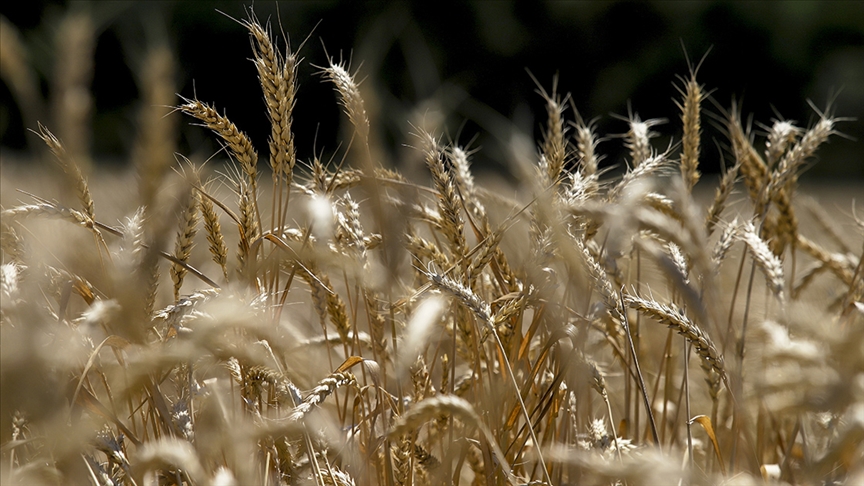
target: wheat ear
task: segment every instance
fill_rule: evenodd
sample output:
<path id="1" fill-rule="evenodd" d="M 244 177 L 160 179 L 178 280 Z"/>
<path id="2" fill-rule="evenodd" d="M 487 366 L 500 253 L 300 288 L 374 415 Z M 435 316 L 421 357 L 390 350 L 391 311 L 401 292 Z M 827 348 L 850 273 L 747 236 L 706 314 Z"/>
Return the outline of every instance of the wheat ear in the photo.
<path id="1" fill-rule="evenodd" d="M 745 242 L 753 258 L 757 265 L 764 274 L 769 287 L 777 298 L 782 301 L 784 300 L 784 280 L 782 263 L 779 259 L 771 250 L 768 244 L 759 237 L 752 222 L 745 222 L 738 233 L 738 237 L 741 241 Z"/>
<path id="2" fill-rule="evenodd" d="M 196 196 L 203 221 L 208 243 L 208 248 L 211 254 L 213 261 L 221 268 L 225 281 L 228 282 L 228 272 L 227 268 L 228 252 L 218 215 L 216 211 L 213 203 L 205 193 L 210 185 L 205 183 L 201 189 L 194 192 Z M 195 173 L 196 187 L 200 184 L 200 180 L 196 171 Z"/>
<path id="3" fill-rule="evenodd" d="M 625 294 L 623 298 L 626 305 L 654 319 L 675 329 L 689 341 L 693 344 L 700 356 L 709 363 L 716 372 L 726 379 L 726 372 L 723 358 L 717 349 L 710 337 L 673 304 L 665 305 L 651 299 L 645 299 L 633 294 Z"/>
<path id="4" fill-rule="evenodd" d="M 791 121 L 779 120 L 775 120 L 768 132 L 766 143 L 765 158 L 766 163 L 769 167 L 773 167 L 778 164 L 781 158 L 786 152 L 790 144 L 796 140 L 802 129 L 795 126 Z"/>
<path id="5" fill-rule="evenodd" d="M 334 84 L 340 96 L 340 101 L 350 121 L 357 131 L 361 141 L 368 143 L 369 132 L 370 128 L 370 122 L 365 108 L 365 104 L 360 94 L 358 83 L 354 81 L 354 76 L 350 74 L 344 63 L 337 63 L 331 59 L 328 67 L 322 68 L 321 73 Z"/>
<path id="6" fill-rule="evenodd" d="M 438 206 L 442 221 L 441 229 L 446 237 L 453 255 L 457 258 L 468 253 L 464 232 L 464 225 L 460 213 L 460 200 L 456 190 L 456 186 L 444 164 L 443 155 L 439 147 L 438 142 L 432 135 L 423 131 L 420 135 L 423 146 L 426 164 L 432 176 L 437 195 Z"/>
<path id="7" fill-rule="evenodd" d="M 625 142 L 623 143 L 630 153 L 632 167 L 637 168 L 652 156 L 652 148 L 650 144 L 650 139 L 656 137 L 657 133 L 651 130 L 652 127 L 666 122 L 666 119 L 650 119 L 643 122 L 637 113 L 632 113 L 628 118 L 629 131 L 624 135 Z"/>
<path id="8" fill-rule="evenodd" d="M 740 166 L 740 172 L 748 189 L 750 200 L 755 203 L 760 200 L 760 195 L 768 180 L 768 168 L 752 144 L 749 133 L 745 133 L 741 123 L 740 114 L 736 107 L 732 107 L 727 123 L 727 127 L 736 164 Z"/>
<path id="9" fill-rule="evenodd" d="M 198 199 L 190 192 L 187 197 L 180 220 L 179 227 L 175 243 L 174 255 L 176 259 L 184 263 L 188 262 L 194 243 L 194 238 L 197 232 L 199 218 L 198 209 Z M 179 301 L 182 284 L 187 271 L 185 267 L 173 262 L 170 271 L 171 276 L 174 286 L 174 301 Z"/>
<path id="10" fill-rule="evenodd" d="M 540 443 L 537 438 L 531 418 L 523 399 L 509 360 L 507 356 L 507 350 L 500 338 L 497 329 L 496 322 L 492 314 L 491 307 L 468 288 L 451 279 L 445 275 L 429 272 L 427 276 L 436 288 L 443 290 L 459 299 L 464 305 L 470 309 L 494 338 L 500 353 L 504 357 L 503 361 L 506 365 L 507 371 L 531 438 L 537 446 L 536 452 L 545 478 L 548 483 L 552 484 L 548 469 L 542 455 Z"/>
<path id="11" fill-rule="evenodd" d="M 239 130 L 228 118 L 220 114 L 213 108 L 197 100 L 184 99 L 185 103 L 179 107 L 181 111 L 203 122 L 208 128 L 225 141 L 229 148 L 241 165 L 243 171 L 252 187 L 252 194 L 257 193 L 257 165 L 258 155 L 247 135 Z"/>
<path id="12" fill-rule="evenodd" d="M 681 173 L 688 190 L 692 189 L 701 177 L 698 169 L 700 150 L 701 127 L 700 112 L 700 107 L 705 95 L 702 86 L 697 83 L 695 70 L 691 70 L 691 74 L 686 80 L 682 79 L 683 87 L 677 88 L 683 98 L 682 102 L 675 101 L 681 113 L 681 119 L 683 127 L 681 162 Z"/>
<path id="13" fill-rule="evenodd" d="M 568 155 L 567 150 L 567 143 L 565 138 L 567 130 L 563 117 L 567 99 L 562 100 L 557 93 L 557 76 L 553 79 L 552 94 L 547 93 L 544 89 L 540 88 L 539 92 L 546 102 L 547 123 L 542 147 L 542 151 L 546 164 L 546 176 L 551 184 L 557 185 L 562 173 Z"/>
<path id="14" fill-rule="evenodd" d="M 339 388 L 344 386 L 356 384 L 356 379 L 352 373 L 348 372 L 334 372 L 323 379 L 304 397 L 302 402 L 294 408 L 288 418 L 289 421 L 297 421 L 301 420 L 316 407 Z"/>
<path id="15" fill-rule="evenodd" d="M 92 220 L 95 219 L 95 213 L 94 204 L 87 181 L 85 178 L 79 165 L 56 136 L 40 123 L 38 126 L 38 132 L 35 132 L 46 144 L 55 156 L 58 163 L 67 175 L 75 189 L 85 215 Z"/>
<path id="16" fill-rule="evenodd" d="M 740 163 L 736 163 L 732 167 L 728 168 L 721 178 L 718 186 L 715 190 L 715 196 L 707 212 L 705 220 L 705 225 L 707 236 L 709 236 L 713 233 L 726 206 L 729 197 L 732 193 L 736 181 L 739 175 Z"/>
<path id="17" fill-rule="evenodd" d="M 491 448 L 496 460 L 511 484 L 517 484 L 504 454 L 498 445 L 494 436 L 476 412 L 470 403 L 460 397 L 451 395 L 440 395 L 428 398 L 414 405 L 404 414 L 398 418 L 388 432 L 389 437 L 397 437 L 415 431 L 427 421 L 442 415 L 449 415 L 458 418 L 467 424 L 477 427 L 481 432 Z"/>
<path id="18" fill-rule="evenodd" d="M 598 181 L 599 175 L 598 171 L 599 167 L 599 163 L 602 157 L 597 155 L 596 150 L 600 142 L 596 134 L 596 128 L 593 121 L 585 122 L 577 110 L 573 109 L 576 113 L 575 133 L 574 137 L 576 142 L 576 155 L 579 161 L 582 176 L 586 179 L 586 187 L 585 192 L 589 197 L 597 193 L 599 186 Z"/>

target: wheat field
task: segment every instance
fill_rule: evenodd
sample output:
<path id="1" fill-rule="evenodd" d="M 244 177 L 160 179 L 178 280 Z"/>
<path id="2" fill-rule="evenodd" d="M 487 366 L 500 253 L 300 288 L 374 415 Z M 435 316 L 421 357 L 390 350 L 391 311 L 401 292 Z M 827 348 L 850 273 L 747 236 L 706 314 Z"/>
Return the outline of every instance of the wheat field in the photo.
<path id="1" fill-rule="evenodd" d="M 82 143 L 81 92 L 88 64 L 74 60 L 74 46 L 87 42 L 86 19 L 69 16 L 63 23 L 71 58 L 53 88 L 59 91 L 53 126 L 31 125 L 53 167 L 34 171 L 3 159 L 0 345 L 0 480 L 4 484 L 184 485 L 691 484 L 860 484 L 864 482 L 864 224 L 854 189 L 807 192 L 797 179 L 829 138 L 842 135 L 844 120 L 814 103 L 814 122 L 804 125 L 785 120 L 750 121 L 741 107 L 712 99 L 696 63 L 676 80 L 679 134 L 670 145 L 658 146 L 652 127 L 663 121 L 630 114 L 625 134 L 605 134 L 557 88 L 567 80 L 537 81 L 545 120 L 539 141 L 515 132 L 505 164 L 518 174 L 517 186 L 472 174 L 473 147 L 448 142 L 444 134 L 411 124 L 406 156 L 422 164 L 426 173 L 405 175 L 388 163 L 361 84 L 357 70 L 334 58 L 326 66 L 310 66 L 251 11 L 236 27 L 247 30 L 271 129 L 267 147 L 255 146 L 212 100 L 177 98 L 169 81 L 174 68 L 170 52 L 156 48 L 145 57 L 140 118 L 128 171 L 112 172 L 93 164 Z M 292 127 L 299 75 L 332 85 L 349 129 L 336 157 L 299 160 Z M 224 147 L 206 158 L 178 152 L 172 133 L 192 122 Z M 720 129 L 725 166 L 721 176 L 700 174 L 707 125 Z M 5 72 L 20 96 L 27 97 L 28 72 L 10 38 L 3 41 Z M 623 143 L 628 155 L 622 174 L 603 169 L 604 147 Z"/>

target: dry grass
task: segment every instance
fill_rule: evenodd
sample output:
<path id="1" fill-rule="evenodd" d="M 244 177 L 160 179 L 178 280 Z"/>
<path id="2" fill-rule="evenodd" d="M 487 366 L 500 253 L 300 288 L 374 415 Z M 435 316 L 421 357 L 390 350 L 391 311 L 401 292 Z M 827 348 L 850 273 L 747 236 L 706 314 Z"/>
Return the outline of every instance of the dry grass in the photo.
<path id="1" fill-rule="evenodd" d="M 5 188 L 2 215 L 0 475 L 3 484 L 245 485 L 454 484 L 757 484 L 763 480 L 796 484 L 854 484 L 864 478 L 864 283 L 862 221 L 840 215 L 829 220 L 796 190 L 798 174 L 841 122 L 827 109 L 809 129 L 778 120 L 757 141 L 734 105 L 724 117 L 730 163 L 707 204 L 697 202 L 702 133 L 706 92 L 693 71 L 681 79 L 681 147 L 655 148 L 650 128 L 660 121 L 630 114 L 623 142 L 629 149 L 628 171 L 620 178 L 601 177 L 602 139 L 553 82 L 551 92 L 539 88 L 548 118 L 516 200 L 474 178 L 470 152 L 416 127 L 410 141 L 429 172 L 429 182 L 413 182 L 381 163 L 356 73 L 335 61 L 317 71 L 333 84 L 352 128 L 339 164 L 298 161 L 292 127 L 299 59 L 289 46 L 280 47 L 270 28 L 251 15 L 239 25 L 249 31 L 271 128 L 268 170 L 244 132 L 205 100 L 183 99 L 167 119 L 145 107 L 134 154 L 140 194 L 94 209 L 101 190 L 88 173 L 86 134 L 65 124 L 59 138 L 40 125 L 38 132 L 67 175 L 65 199 L 15 203 Z M 173 147 L 169 127 L 183 114 L 214 132 L 237 167 L 220 176 L 186 160 L 167 178 L 164 147 Z M 157 48 L 145 64 L 158 71 L 141 78 L 147 100 L 162 100 L 173 68 L 170 55 Z M 87 20 L 75 17 L 63 27 L 87 49 Z M 89 75 L 77 71 L 57 88 L 64 97 Z M 87 107 L 60 107 L 57 119 L 72 124 Z M 6 72 L 20 93 L 29 93 L 26 75 Z M 26 59 L 4 44 L 3 59 Z M 269 171 L 273 188 L 259 183 Z"/>

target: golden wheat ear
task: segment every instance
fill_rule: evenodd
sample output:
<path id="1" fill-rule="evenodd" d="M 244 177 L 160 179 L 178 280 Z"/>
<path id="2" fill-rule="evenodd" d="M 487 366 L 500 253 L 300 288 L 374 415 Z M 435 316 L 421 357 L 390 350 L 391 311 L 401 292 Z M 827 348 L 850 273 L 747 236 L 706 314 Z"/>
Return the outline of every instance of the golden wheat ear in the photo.
<path id="1" fill-rule="evenodd" d="M 680 118 L 683 126 L 681 161 L 680 162 L 681 174 L 686 184 L 687 189 L 691 190 L 699 180 L 701 175 L 698 169 L 701 146 L 702 129 L 701 124 L 701 103 L 709 94 L 704 91 L 704 87 L 696 81 L 697 74 L 708 53 L 706 52 L 702 59 L 695 67 L 691 65 L 688 56 L 687 61 L 690 72 L 688 78 L 678 78 L 682 86 L 675 86 L 683 100 L 675 102 L 681 112 Z"/>

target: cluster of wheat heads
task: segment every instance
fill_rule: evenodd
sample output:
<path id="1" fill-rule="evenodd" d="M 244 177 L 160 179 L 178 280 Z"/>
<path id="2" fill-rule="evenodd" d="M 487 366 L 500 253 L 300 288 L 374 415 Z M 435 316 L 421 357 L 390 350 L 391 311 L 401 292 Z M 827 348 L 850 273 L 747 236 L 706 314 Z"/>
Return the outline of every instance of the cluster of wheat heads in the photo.
<path id="1" fill-rule="evenodd" d="M 541 91 L 548 119 L 536 151 L 515 154 L 526 176 L 515 201 L 477 185 L 470 169 L 471 151 L 418 129 L 410 142 L 429 169 L 431 185 L 417 184 L 382 166 L 371 139 L 373 128 L 353 74 L 340 62 L 319 69 L 325 80 L 333 83 L 353 129 L 343 163 L 297 162 L 292 126 L 299 59 L 294 51 L 279 47 L 269 27 L 252 16 L 240 23 L 251 33 L 254 59 L 272 126 L 265 168 L 249 138 L 216 108 L 193 98 L 176 107 L 218 136 L 238 170 L 221 178 L 234 197 L 216 197 L 218 185 L 192 163 L 182 163 L 185 189 L 167 209 L 156 204 L 165 166 L 158 116 L 145 115 L 135 157 L 140 186 L 138 208 L 117 227 L 100 222 L 83 167 L 46 126 L 37 130 L 68 176 L 78 207 L 44 199 L 2 210 L 2 417 L 2 480 L 4 484 L 248 485 L 315 484 L 752 484 L 765 480 L 812 484 L 854 483 L 864 478 L 864 273 L 860 248 L 848 247 L 828 222 L 808 235 L 796 214 L 796 176 L 839 121 L 825 111 L 809 129 L 777 120 L 759 143 L 736 107 L 720 117 L 732 161 L 706 209 L 692 199 L 699 172 L 704 92 L 693 71 L 680 81 L 680 150 L 654 148 L 651 127 L 659 121 L 629 117 L 627 171 L 621 178 L 602 178 L 597 149 L 602 139 L 557 92 Z M 44 220 L 57 220 L 51 231 L 66 241 L 43 241 L 29 237 Z M 731 204 L 735 187 L 744 188 L 747 199 Z M 74 244 L 75 261 L 55 249 Z"/>

